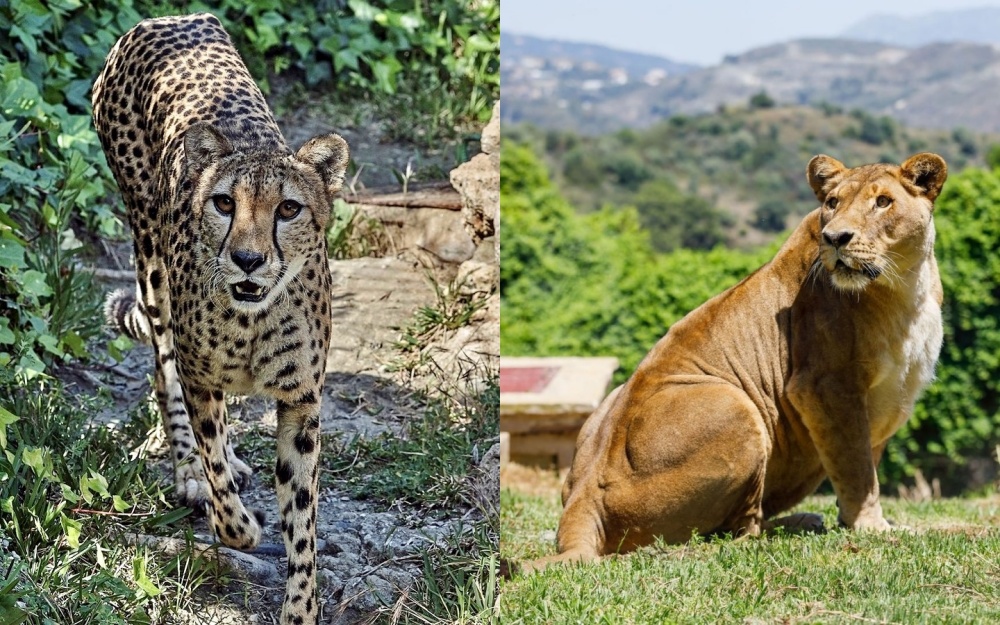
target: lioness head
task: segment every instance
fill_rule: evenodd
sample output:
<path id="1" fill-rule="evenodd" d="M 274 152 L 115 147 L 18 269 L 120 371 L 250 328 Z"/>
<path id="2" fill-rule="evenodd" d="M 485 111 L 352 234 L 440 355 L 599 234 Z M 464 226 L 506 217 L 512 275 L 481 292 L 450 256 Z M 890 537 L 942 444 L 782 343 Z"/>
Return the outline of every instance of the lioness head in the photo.
<path id="1" fill-rule="evenodd" d="M 196 226 L 201 241 L 196 256 L 197 262 L 210 264 L 212 287 L 226 293 L 209 293 L 213 297 L 226 297 L 234 308 L 251 311 L 266 306 L 303 267 L 307 259 L 325 252 L 325 229 L 329 219 L 332 197 L 342 186 L 349 155 L 347 143 L 335 133 L 310 139 L 293 155 L 277 152 L 245 152 L 236 150 L 225 136 L 207 123 L 196 123 L 187 130 L 184 141 L 188 180 L 196 181 L 192 204 L 201 221 Z"/>
<path id="2" fill-rule="evenodd" d="M 934 241 L 933 204 L 947 178 L 947 165 L 940 156 L 929 152 L 911 156 L 902 165 L 876 164 L 848 169 L 840 162 L 826 155 L 815 156 L 809 163 L 807 170 L 809 183 L 822 205 L 820 216 L 819 262 L 829 274 L 835 288 L 858 292 L 882 277 L 889 285 L 932 253 Z"/>

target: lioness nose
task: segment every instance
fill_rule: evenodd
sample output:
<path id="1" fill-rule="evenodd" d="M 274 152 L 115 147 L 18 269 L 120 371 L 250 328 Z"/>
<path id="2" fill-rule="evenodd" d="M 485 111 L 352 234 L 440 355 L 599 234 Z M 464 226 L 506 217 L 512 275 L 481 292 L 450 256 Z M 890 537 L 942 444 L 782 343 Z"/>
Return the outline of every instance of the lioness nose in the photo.
<path id="1" fill-rule="evenodd" d="M 265 260 L 264 255 L 257 252 L 242 250 L 236 250 L 231 253 L 231 257 L 234 263 L 248 274 L 252 273 L 255 269 L 261 266 Z"/>
<path id="2" fill-rule="evenodd" d="M 853 231 L 828 232 L 824 230 L 823 235 L 826 242 L 835 248 L 839 248 L 845 245 L 851 241 L 854 235 Z"/>

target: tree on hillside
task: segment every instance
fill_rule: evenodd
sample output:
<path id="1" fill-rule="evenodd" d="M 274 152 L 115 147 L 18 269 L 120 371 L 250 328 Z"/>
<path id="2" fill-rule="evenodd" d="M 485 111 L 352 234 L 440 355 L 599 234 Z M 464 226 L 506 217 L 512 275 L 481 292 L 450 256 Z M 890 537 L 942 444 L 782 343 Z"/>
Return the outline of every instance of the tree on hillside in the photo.
<path id="1" fill-rule="evenodd" d="M 680 248 L 699 249 L 710 249 L 725 242 L 725 228 L 732 225 L 732 217 L 722 211 L 703 198 L 682 193 L 673 183 L 663 179 L 646 181 L 638 190 L 632 200 L 638 211 L 643 227 L 649 231 L 652 244 L 656 251 L 667 252 Z"/>
<path id="2" fill-rule="evenodd" d="M 748 102 L 750 109 L 754 110 L 759 109 L 773 108 L 777 102 L 764 90 L 762 90 L 751 97 Z"/>

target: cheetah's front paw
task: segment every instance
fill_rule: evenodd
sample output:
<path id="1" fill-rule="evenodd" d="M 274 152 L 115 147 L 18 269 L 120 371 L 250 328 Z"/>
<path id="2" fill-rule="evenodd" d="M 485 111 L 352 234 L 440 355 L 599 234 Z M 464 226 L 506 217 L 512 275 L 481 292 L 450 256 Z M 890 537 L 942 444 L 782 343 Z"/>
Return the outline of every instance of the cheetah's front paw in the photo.
<path id="1" fill-rule="evenodd" d="M 175 468 L 175 485 L 180 503 L 193 509 L 198 513 L 204 514 L 211 500 L 211 495 L 200 459 L 195 455 L 191 455 L 180 462 Z"/>
<path id="2" fill-rule="evenodd" d="M 227 457 L 237 488 L 241 492 L 250 486 L 253 470 L 245 463 L 236 456 L 232 446 L 227 444 Z"/>

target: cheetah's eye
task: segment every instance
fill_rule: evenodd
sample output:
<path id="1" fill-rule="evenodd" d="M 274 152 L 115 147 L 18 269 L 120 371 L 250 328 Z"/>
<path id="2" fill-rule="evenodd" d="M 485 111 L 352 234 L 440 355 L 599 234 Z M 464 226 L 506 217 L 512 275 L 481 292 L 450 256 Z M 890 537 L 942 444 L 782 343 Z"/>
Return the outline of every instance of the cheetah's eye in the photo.
<path id="1" fill-rule="evenodd" d="M 892 203 L 892 199 L 890 197 L 883 195 L 879 195 L 876 200 L 876 206 L 880 208 L 886 208 Z"/>
<path id="2" fill-rule="evenodd" d="M 838 205 L 838 199 L 834 197 L 831 197 L 826 200 L 826 206 L 831 209 L 835 209 Z"/>
<path id="3" fill-rule="evenodd" d="M 279 204 L 277 211 L 280 218 L 287 220 L 292 219 L 298 215 L 302 208 L 302 205 L 293 200 L 286 200 Z"/>
<path id="4" fill-rule="evenodd" d="M 230 196 L 223 194 L 212 196 L 212 200 L 218 211 L 225 215 L 231 215 L 235 208 L 235 201 Z"/>

